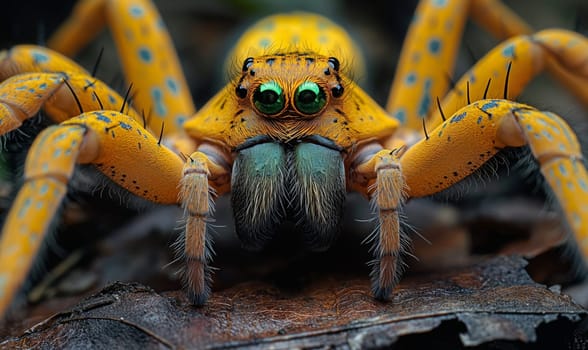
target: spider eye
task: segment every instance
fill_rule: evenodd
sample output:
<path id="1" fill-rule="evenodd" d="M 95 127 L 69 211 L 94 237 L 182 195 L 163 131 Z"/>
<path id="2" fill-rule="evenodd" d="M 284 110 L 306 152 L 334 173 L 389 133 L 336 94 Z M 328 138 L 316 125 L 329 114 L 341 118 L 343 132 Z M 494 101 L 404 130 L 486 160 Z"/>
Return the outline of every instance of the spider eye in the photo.
<path id="1" fill-rule="evenodd" d="M 316 83 L 312 82 L 303 82 L 297 89 L 295 93 L 295 97 L 294 102 L 296 108 L 302 113 L 310 115 L 315 114 L 322 110 L 326 103 L 326 94 Z"/>
<path id="2" fill-rule="evenodd" d="M 279 84 L 274 81 L 270 81 L 260 85 L 256 90 L 253 96 L 253 101 L 255 106 L 261 113 L 269 115 L 277 114 L 279 112 L 284 108 L 285 102 L 283 91 Z"/>

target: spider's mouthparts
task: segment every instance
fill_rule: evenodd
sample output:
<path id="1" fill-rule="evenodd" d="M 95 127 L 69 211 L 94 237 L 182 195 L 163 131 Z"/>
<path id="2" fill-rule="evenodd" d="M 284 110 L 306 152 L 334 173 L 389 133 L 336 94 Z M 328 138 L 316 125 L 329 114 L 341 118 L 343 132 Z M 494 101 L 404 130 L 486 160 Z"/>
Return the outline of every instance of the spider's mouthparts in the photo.
<path id="1" fill-rule="evenodd" d="M 346 187 L 343 155 L 339 147 L 329 140 L 319 137 L 313 137 L 286 144 L 274 142 L 255 143 L 244 148 L 240 147 L 233 165 L 231 198 L 237 234 L 245 247 L 255 250 L 260 249 L 279 232 L 279 226 L 286 220 L 291 220 L 300 228 L 306 245 L 310 250 L 318 251 L 327 249 L 337 237 L 345 203 Z"/>

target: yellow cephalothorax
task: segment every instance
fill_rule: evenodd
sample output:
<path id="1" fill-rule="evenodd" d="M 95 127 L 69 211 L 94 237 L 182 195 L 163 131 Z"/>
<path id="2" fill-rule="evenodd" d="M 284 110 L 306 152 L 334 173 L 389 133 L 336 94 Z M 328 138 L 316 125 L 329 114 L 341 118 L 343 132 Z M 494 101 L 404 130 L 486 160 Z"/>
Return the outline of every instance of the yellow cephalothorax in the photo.
<path id="1" fill-rule="evenodd" d="M 254 136 L 265 135 L 277 141 L 288 142 L 311 135 L 320 135 L 333 141 L 344 150 L 367 140 L 380 140 L 387 137 L 396 129 L 398 122 L 390 117 L 362 90 L 340 70 L 340 62 L 336 57 L 321 56 L 312 51 L 308 52 L 283 52 L 245 59 L 242 68 L 237 77 L 206 104 L 185 126 L 187 133 L 195 139 L 213 142 L 228 148 L 233 149 Z"/>
<path id="2" fill-rule="evenodd" d="M 407 200 L 439 193 L 478 173 L 495 155 L 514 148 L 528 155 L 557 201 L 585 259 L 588 255 L 588 177 L 576 135 L 560 116 L 512 101 L 534 76 L 547 69 L 588 106 L 588 39 L 578 33 L 555 29 L 533 33 L 529 26 L 498 1 L 422 0 L 411 23 L 385 109 L 381 107 L 356 83 L 365 73 L 364 63 L 355 43 L 342 28 L 322 16 L 298 12 L 270 16 L 256 23 L 244 33 L 227 59 L 230 82 L 196 112 L 172 42 L 155 7 L 147 0 L 81 0 L 68 21 L 49 40 L 50 49 L 33 46 L 17 46 L 0 54 L 0 130 L 8 150 L 18 149 L 15 133 L 31 132 L 38 135 L 28 150 L 21 186 L 5 221 L 0 242 L 0 314 L 5 312 L 28 274 L 32 263 L 64 199 L 80 164 L 98 173 L 120 192 L 161 204 L 175 204 L 183 207 L 183 234 L 179 243 L 187 292 L 193 304 L 203 305 L 210 294 L 212 246 L 208 224 L 212 218 L 216 196 L 230 193 L 236 231 L 245 248 L 261 249 L 276 236 L 285 220 L 293 222 L 308 250 L 323 251 L 333 243 L 340 229 L 347 192 L 356 191 L 372 201 L 376 230 L 365 240 L 373 244 L 372 292 L 377 299 L 388 300 L 400 277 L 403 253 L 408 249 L 401 228 L 401 210 Z M 62 54 L 73 55 L 92 39 L 106 23 L 111 27 L 128 83 L 132 103 Z M 485 56 L 451 87 L 446 76 L 451 76 L 463 27 L 469 15 L 504 42 Z M 39 132 L 30 125 L 52 125 Z"/>

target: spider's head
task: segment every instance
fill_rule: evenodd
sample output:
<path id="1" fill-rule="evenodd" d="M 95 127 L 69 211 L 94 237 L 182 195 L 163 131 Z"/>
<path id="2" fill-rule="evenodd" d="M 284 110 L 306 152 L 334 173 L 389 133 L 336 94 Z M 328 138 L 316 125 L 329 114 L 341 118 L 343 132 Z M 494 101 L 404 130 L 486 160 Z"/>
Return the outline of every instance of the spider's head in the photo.
<path id="1" fill-rule="evenodd" d="M 197 141 L 213 142 L 231 152 L 260 138 L 268 139 L 278 142 L 287 143 L 312 137 L 318 137 L 331 141 L 338 149 L 348 149 L 365 140 L 375 140 L 388 135 L 397 127 L 397 123 L 348 76 L 348 63 L 335 57 L 305 52 L 276 53 L 245 58 L 236 76 L 194 116 L 184 124 L 185 131 Z"/>
<path id="2" fill-rule="evenodd" d="M 334 57 L 328 57 L 307 53 L 289 53 L 283 54 L 261 56 L 256 58 L 250 57 L 244 60 L 240 77 L 236 80 L 235 93 L 243 108 L 250 109 L 261 117 L 273 119 L 309 119 L 314 118 L 333 108 L 341 98 L 345 92 L 343 80 L 339 72 L 340 64 L 338 59 Z"/>

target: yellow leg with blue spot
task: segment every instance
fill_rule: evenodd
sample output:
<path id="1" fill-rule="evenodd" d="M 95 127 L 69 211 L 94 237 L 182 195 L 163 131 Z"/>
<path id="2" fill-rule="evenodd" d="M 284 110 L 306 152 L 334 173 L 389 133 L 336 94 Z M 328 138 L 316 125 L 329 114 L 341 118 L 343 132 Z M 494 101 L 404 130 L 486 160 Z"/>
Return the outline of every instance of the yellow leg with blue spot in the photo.
<path id="1" fill-rule="evenodd" d="M 50 127 L 41 132 L 35 140 L 27 156 L 24 175 L 25 183 L 19 192 L 4 224 L 0 242 L 0 315 L 4 313 L 27 274 L 31 264 L 64 196 L 76 163 L 92 164 L 107 177 L 129 192 L 153 202 L 165 204 L 178 204 L 178 185 L 182 176 L 183 161 L 180 157 L 161 144 L 160 140 L 154 137 L 132 118 L 115 111 L 97 111 L 86 113 L 68 120 L 62 124 Z"/>
<path id="2" fill-rule="evenodd" d="M 469 14 L 484 27 L 499 38 L 504 39 L 517 35 L 528 34 L 533 31 L 524 21 L 500 2 L 495 0 L 475 0 L 470 2 L 461 0 L 423 0 L 419 4 L 406 37 L 399 62 L 386 107 L 387 111 L 409 128 L 423 134 L 423 118 L 427 127 L 434 127 L 441 122 L 440 116 L 437 112 L 436 99 L 442 100 L 447 92 L 465 20 Z M 528 38 L 529 42 L 537 40 L 525 54 L 533 55 L 533 66 L 527 68 L 520 64 L 516 69 L 529 71 L 533 68 L 542 67 L 528 77 L 522 73 L 510 79 L 510 84 L 523 86 L 540 71 L 545 69 L 551 73 L 583 103 L 588 104 L 588 91 L 585 78 L 577 77 L 575 67 L 561 62 L 578 56 L 579 63 L 587 54 L 578 49 L 571 51 L 550 50 L 554 47 L 563 48 L 576 40 L 585 41 L 585 37 L 567 32 L 571 34 L 544 35 L 539 33 Z M 495 61 L 487 60 L 486 65 L 494 65 L 493 70 L 500 72 L 503 78 L 506 72 L 505 58 L 513 60 L 514 56 L 505 50 L 504 55 L 494 55 Z M 465 75 L 457 89 L 449 92 L 462 95 L 463 104 L 451 107 L 446 113 L 450 114 L 466 103 L 466 92 L 465 83 L 472 75 L 473 70 Z M 497 87 L 498 72 L 490 72 L 491 74 L 474 74 L 482 87 L 477 89 L 481 96 L 489 78 L 493 79 L 493 86 Z M 522 90 L 513 87 L 509 96 L 514 97 Z M 488 94 L 489 97 L 505 97 L 502 95 Z M 542 45 L 546 52 L 538 52 Z M 557 41 L 562 39 L 566 44 L 562 44 Z M 522 46 L 517 52 L 523 51 Z"/>
<path id="3" fill-rule="evenodd" d="M 475 21 L 498 39 L 504 40 L 519 35 L 531 35 L 534 31 L 523 19 L 498 0 L 476 0 L 471 2 L 470 14 Z M 560 65 L 557 59 L 550 57 L 546 57 L 546 70 L 573 95 L 582 103 L 588 107 L 588 91 L 585 80 L 576 76 L 574 72 L 568 70 Z"/>
<path id="4" fill-rule="evenodd" d="M 468 0 L 424 0 L 419 3 L 406 36 L 386 107 L 387 111 L 407 127 L 420 132 L 422 128 L 422 119 L 427 118 L 435 106 L 435 99 L 443 97 L 449 88 L 457 51 L 467 16 L 468 6 Z"/>
<path id="5" fill-rule="evenodd" d="M 588 85 L 588 38 L 574 32 L 556 29 L 541 31 L 535 34 L 527 36 L 519 36 L 506 41 L 492 50 L 484 57 L 461 78 L 443 100 L 441 111 L 449 116 L 461 107 L 479 99 L 492 98 L 500 98 L 513 99 L 520 94 L 531 80 L 546 69 L 549 60 L 556 60 L 560 66 L 570 72 L 574 72 L 577 82 L 583 82 L 583 91 Z M 438 125 L 442 122 L 441 112 L 437 109 L 427 121 L 427 127 L 432 128 Z"/>
<path id="6" fill-rule="evenodd" d="M 49 47 L 70 55 L 76 52 L 89 42 L 102 26 L 108 24 L 115 40 L 127 81 L 134 86 L 134 102 L 137 109 L 146 111 L 151 116 L 148 121 L 150 129 L 159 131 L 165 121 L 164 134 L 169 135 L 180 132 L 184 121 L 194 114 L 195 110 L 190 92 L 182 71 L 174 46 L 162 20 L 154 5 L 149 0 L 100 0 L 98 1 L 81 1 L 63 28 L 57 31 L 48 43 Z"/>
<path id="7" fill-rule="evenodd" d="M 135 110 L 124 103 L 124 99 L 117 93 L 102 82 L 90 76 L 78 74 L 69 76 L 64 73 L 25 73 L 11 77 L 0 84 L 0 135 L 19 127 L 23 121 L 33 117 L 43 108 L 51 120 L 56 123 L 64 121 L 75 115 L 88 111 L 105 109 L 110 110 L 119 110 L 124 106 L 125 112 L 136 120 L 141 122 L 142 118 Z"/>
<path id="8" fill-rule="evenodd" d="M 429 132 L 429 137 L 422 140 L 407 150 L 399 161 L 408 187 L 408 197 L 420 197 L 434 194 L 450 187 L 475 172 L 503 148 L 529 146 L 531 153 L 539 165 L 542 173 L 554 194 L 577 241 L 580 245 L 585 257 L 588 257 L 588 177 L 576 136 L 563 119 L 549 112 L 543 112 L 525 105 L 505 100 L 479 100 L 461 109 L 435 129 Z"/>
<path id="9" fill-rule="evenodd" d="M 89 72 L 72 60 L 52 50 L 45 47 L 34 45 L 17 45 L 7 50 L 0 51 L 0 82 L 16 74 L 38 72 L 52 72 L 56 73 L 65 72 L 69 74 L 75 74 L 90 75 Z"/>
<path id="10" fill-rule="evenodd" d="M 46 233 L 54 219 L 67 190 L 67 183 L 73 173 L 75 163 L 78 157 L 85 133 L 85 128 L 76 124 L 66 128 L 54 127 L 45 130 L 35 142 L 30 151 L 25 165 L 24 178 L 24 184 L 18 194 L 6 219 L 0 241 L 0 316 L 4 313 L 28 274 L 32 264 Z"/>

